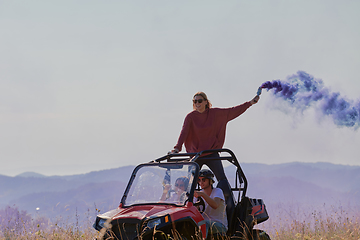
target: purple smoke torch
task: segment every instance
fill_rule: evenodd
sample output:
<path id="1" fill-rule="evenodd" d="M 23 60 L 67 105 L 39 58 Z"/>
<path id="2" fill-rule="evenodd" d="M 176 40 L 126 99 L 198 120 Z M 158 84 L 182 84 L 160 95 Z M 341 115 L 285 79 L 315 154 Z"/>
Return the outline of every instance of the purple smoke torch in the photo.
<path id="1" fill-rule="evenodd" d="M 257 96 L 260 96 L 262 91 L 262 89 L 263 88 L 259 87 L 257 92 Z M 256 100 L 256 97 L 252 100 L 256 103 L 258 100 L 257 98 Z"/>
<path id="2" fill-rule="evenodd" d="M 314 107 L 319 111 L 316 111 L 324 116 L 330 116 L 335 124 L 340 127 L 344 126 L 348 127 L 352 127 L 356 130 L 360 125 L 360 100 L 353 101 L 341 96 L 340 93 L 331 92 L 329 88 L 325 87 L 321 79 L 316 79 L 309 74 L 303 71 L 298 71 L 297 73 L 289 77 L 285 80 L 276 80 L 264 82 L 260 87 L 272 92 L 275 97 L 282 99 L 287 102 L 293 107 L 298 110 L 303 111 L 310 107 Z M 258 95 L 261 95 L 261 90 L 258 90 Z"/>
<path id="3" fill-rule="evenodd" d="M 262 87 L 259 87 L 257 92 L 257 96 L 260 96 L 262 92 Z"/>

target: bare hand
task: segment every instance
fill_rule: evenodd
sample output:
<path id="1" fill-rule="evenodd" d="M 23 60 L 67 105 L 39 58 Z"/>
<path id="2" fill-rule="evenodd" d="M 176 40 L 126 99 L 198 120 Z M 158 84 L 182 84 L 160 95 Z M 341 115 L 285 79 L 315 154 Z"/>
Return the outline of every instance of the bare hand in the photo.
<path id="1" fill-rule="evenodd" d="M 170 184 L 166 184 L 164 187 L 164 192 L 167 192 L 171 189 L 171 185 Z"/>
<path id="2" fill-rule="evenodd" d="M 180 151 L 176 148 L 168 152 L 168 154 L 180 153 L 178 152 Z"/>
<path id="3" fill-rule="evenodd" d="M 197 198 L 202 196 L 203 192 L 198 191 L 194 191 L 194 197 L 196 197 Z"/>
<path id="4" fill-rule="evenodd" d="M 259 95 L 257 95 L 250 101 L 251 105 L 256 104 L 259 100 L 260 99 Z"/>

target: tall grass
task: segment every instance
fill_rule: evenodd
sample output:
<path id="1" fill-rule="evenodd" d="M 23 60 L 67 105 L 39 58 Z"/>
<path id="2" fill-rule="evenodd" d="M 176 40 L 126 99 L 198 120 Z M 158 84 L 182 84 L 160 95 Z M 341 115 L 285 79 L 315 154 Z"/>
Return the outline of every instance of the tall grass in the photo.
<path id="1" fill-rule="evenodd" d="M 277 230 L 275 236 L 273 236 L 273 239 L 285 240 L 298 239 L 318 240 L 331 239 L 342 239 L 347 240 L 351 239 L 360 240 L 360 230 L 358 221 L 349 221 L 341 222 L 335 221 L 331 219 L 327 219 L 325 220 L 318 220 L 314 226 L 307 222 L 292 222 L 290 228 L 281 228 Z"/>
<path id="2" fill-rule="evenodd" d="M 360 240 L 360 211 L 358 207 L 350 206 L 344 207 L 340 204 L 336 206 L 331 206 L 313 207 L 297 205 L 293 207 L 285 209 L 279 205 L 276 214 L 270 215 L 270 219 L 264 224 L 263 228 L 271 235 L 271 239 L 282 240 L 293 240 L 308 239 L 314 240 L 337 239 L 349 240 L 348 239 Z"/>
<path id="3" fill-rule="evenodd" d="M 63 239 L 94 239 L 100 235 L 92 228 L 94 217 L 89 215 L 89 213 L 85 213 L 87 216 L 81 219 L 88 219 L 80 222 L 78 221 L 69 221 L 61 218 L 51 221 L 47 218 L 42 216 L 32 216 L 25 211 L 20 210 L 15 206 L 7 206 L 6 208 L 0 211 L 0 240 L 16 240 L 35 239 L 33 240 L 42 239 L 54 239 L 58 240 Z M 75 215 L 75 219 L 80 219 L 76 212 Z"/>
<path id="4" fill-rule="evenodd" d="M 356 208 L 348 208 L 345 210 L 341 207 L 332 207 L 320 209 L 315 207 L 312 211 L 308 208 L 305 209 L 300 206 L 292 207 L 290 210 L 278 207 L 276 214 L 274 211 L 267 222 L 258 225 L 256 228 L 265 230 L 273 240 L 298 240 L 302 239 L 321 240 L 329 239 L 360 240 L 360 211 Z M 94 214 L 85 213 L 81 216 L 74 212 L 75 219 L 83 219 L 80 221 L 70 221 L 61 218 L 51 221 L 45 217 L 37 216 L 33 217 L 25 212 L 20 210 L 15 206 L 9 206 L 0 211 L 0 240 L 44 239 L 54 239 L 58 240 L 63 239 L 93 239 L 97 238 L 101 235 L 93 229 L 92 225 L 95 219 Z"/>

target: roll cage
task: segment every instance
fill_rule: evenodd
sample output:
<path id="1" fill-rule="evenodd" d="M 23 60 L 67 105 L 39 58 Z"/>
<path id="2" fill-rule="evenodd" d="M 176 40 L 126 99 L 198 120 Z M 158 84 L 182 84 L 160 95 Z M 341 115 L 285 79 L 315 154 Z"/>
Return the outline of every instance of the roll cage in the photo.
<path id="1" fill-rule="evenodd" d="M 247 180 L 243 171 L 235 155 L 231 150 L 227 149 L 214 149 L 210 150 L 205 150 L 200 152 L 194 153 L 175 153 L 166 155 L 150 162 L 151 163 L 172 162 L 183 162 L 185 161 L 196 162 L 201 155 L 201 160 L 206 162 L 209 161 L 215 161 L 219 160 L 222 161 L 226 161 L 230 163 L 235 166 L 236 170 L 235 179 L 235 184 L 231 185 L 230 189 L 232 193 L 227 193 L 233 195 L 234 192 L 238 192 L 236 202 L 240 202 L 242 198 L 246 196 L 248 184 Z M 205 157 L 213 153 L 219 153 L 220 156 L 218 157 Z M 226 195 L 226 188 L 224 194 Z M 220 186 L 222 184 L 219 182 Z M 221 187 L 223 191 L 225 190 Z M 227 179 L 228 182 L 228 176 Z"/>

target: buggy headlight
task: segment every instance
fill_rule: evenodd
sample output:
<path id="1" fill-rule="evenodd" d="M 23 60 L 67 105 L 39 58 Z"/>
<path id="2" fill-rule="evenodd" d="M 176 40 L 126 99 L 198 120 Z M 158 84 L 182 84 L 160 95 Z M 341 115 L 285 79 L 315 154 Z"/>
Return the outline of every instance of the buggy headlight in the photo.
<path id="1" fill-rule="evenodd" d="M 161 218 L 155 218 L 157 219 L 153 219 L 149 221 L 148 220 L 147 227 L 149 227 L 151 229 L 155 227 L 160 224 L 161 224 Z"/>
<path id="2" fill-rule="evenodd" d="M 98 223 L 98 226 L 101 226 L 99 227 L 104 228 L 105 226 L 105 224 L 107 220 L 105 219 L 100 219 Z"/>
<path id="3" fill-rule="evenodd" d="M 146 226 L 151 229 L 156 227 L 158 225 L 162 224 L 166 224 L 170 222 L 170 216 L 168 215 L 166 215 L 161 217 L 155 218 L 154 218 L 148 221 Z"/>
<path id="4" fill-rule="evenodd" d="M 112 227 L 111 223 L 111 219 L 106 219 L 100 218 L 98 222 L 98 227 L 99 225 L 100 229 L 105 228 L 107 229 Z"/>

